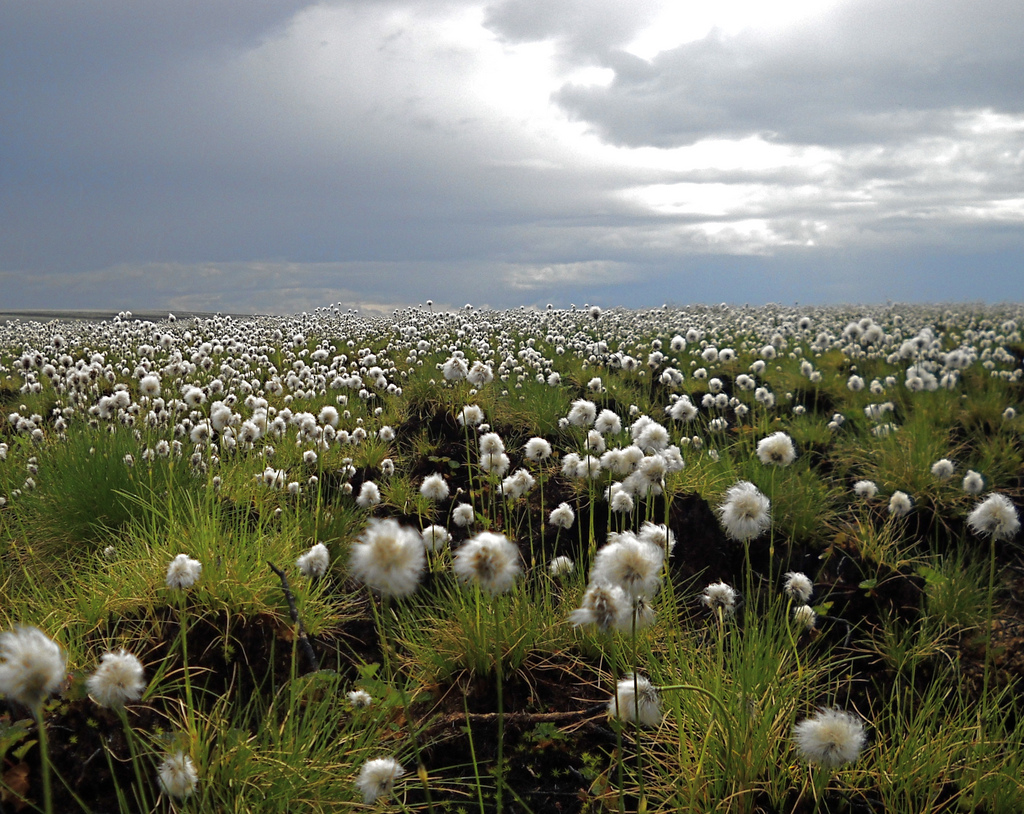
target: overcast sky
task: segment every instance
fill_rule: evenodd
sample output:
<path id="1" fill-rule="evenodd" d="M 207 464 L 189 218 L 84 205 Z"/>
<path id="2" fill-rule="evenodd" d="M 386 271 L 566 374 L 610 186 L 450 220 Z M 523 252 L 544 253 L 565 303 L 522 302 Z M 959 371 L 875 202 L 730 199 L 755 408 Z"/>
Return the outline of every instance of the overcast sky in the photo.
<path id="1" fill-rule="evenodd" d="M 0 308 L 114 308 L 290 313 L 333 303 L 363 307 L 424 302 L 489 306 L 749 302 L 1024 301 L 1024 4 L 1019 0 L 533 0 L 340 0 L 315 4 L 298 0 L 34 0 L 0 4 Z"/>

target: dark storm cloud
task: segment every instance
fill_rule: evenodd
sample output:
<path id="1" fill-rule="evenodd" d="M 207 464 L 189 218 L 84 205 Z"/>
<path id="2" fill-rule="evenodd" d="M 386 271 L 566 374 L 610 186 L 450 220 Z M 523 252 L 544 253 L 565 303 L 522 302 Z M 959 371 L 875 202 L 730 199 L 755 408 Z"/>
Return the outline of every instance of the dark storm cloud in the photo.
<path id="1" fill-rule="evenodd" d="M 181 3 L 162 0 L 133 0 L 130 4 L 116 0 L 94 0 L 70 3 L 65 0 L 34 0 L 4 4 L 0 29 L 0 56 L 9 91 L 31 91 L 57 83 L 75 85 L 126 71 L 141 74 L 184 56 L 249 48 L 280 31 L 299 9 L 314 4 L 313 0 L 279 0 L 254 3 L 249 0 L 190 0 Z"/>
<path id="2" fill-rule="evenodd" d="M 778 142 L 835 145 L 886 143 L 919 134 L 946 132 L 956 111 L 977 108 L 1019 114 L 1024 106 L 1024 4 L 1011 0 L 966 3 L 959 0 L 869 0 L 850 4 L 822 20 L 816 19 L 780 33 L 751 31 L 729 36 L 717 31 L 659 54 L 649 62 L 620 50 L 604 57 L 603 65 L 616 71 L 610 86 L 566 86 L 557 95 L 558 102 L 613 143 L 631 146 L 671 147 L 714 137 L 734 138 L 756 133 Z"/>
<path id="3" fill-rule="evenodd" d="M 753 30 L 703 37 L 644 60 L 625 51 L 667 6 L 663 0 L 513 0 L 482 5 L 474 0 L 405 0 L 266 3 L 44 2 L 0 6 L 0 291 L 5 307 L 167 308 L 289 312 L 335 301 L 357 304 L 426 301 L 511 306 L 600 297 L 631 306 L 683 296 L 717 302 L 724 281 L 738 298 L 786 299 L 796 289 L 822 299 L 873 297 L 905 267 L 904 289 L 930 293 L 913 251 L 953 258 L 940 266 L 956 286 L 975 278 L 1000 291 L 993 275 L 965 275 L 976 256 L 985 268 L 1004 268 L 991 252 L 1019 258 L 1024 218 L 1024 130 L 1016 42 L 1024 12 L 1015 4 L 839 2 L 839 12 L 770 34 Z M 609 68 L 610 84 L 587 72 Z M 855 257 L 871 266 L 857 275 Z"/>

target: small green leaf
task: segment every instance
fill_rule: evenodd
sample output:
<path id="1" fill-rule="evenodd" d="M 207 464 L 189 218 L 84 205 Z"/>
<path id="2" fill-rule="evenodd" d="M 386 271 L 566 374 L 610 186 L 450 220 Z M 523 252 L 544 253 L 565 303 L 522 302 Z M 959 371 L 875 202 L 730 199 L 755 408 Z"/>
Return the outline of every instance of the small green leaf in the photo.
<path id="1" fill-rule="evenodd" d="M 927 584 L 933 586 L 945 585 L 949 582 L 948 578 L 940 572 L 926 565 L 920 565 L 917 569 L 917 574 L 925 579 Z"/>

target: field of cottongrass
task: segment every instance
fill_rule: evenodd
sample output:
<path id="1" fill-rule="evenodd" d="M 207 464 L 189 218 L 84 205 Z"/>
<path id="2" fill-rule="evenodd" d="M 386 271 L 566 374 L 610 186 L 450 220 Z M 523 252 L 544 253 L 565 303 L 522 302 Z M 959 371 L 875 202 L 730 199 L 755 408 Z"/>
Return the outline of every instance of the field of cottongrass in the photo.
<path id="1" fill-rule="evenodd" d="M 108 321 L 11 322 L 0 333 L 0 811 L 267 812 L 370 810 L 457 812 L 1018 812 L 1024 809 L 1024 654 L 1024 565 L 1018 519 L 1024 492 L 1024 306 L 790 307 L 437 312 L 419 307 L 370 320 L 332 306 L 291 318 L 140 320 L 125 312 Z"/>

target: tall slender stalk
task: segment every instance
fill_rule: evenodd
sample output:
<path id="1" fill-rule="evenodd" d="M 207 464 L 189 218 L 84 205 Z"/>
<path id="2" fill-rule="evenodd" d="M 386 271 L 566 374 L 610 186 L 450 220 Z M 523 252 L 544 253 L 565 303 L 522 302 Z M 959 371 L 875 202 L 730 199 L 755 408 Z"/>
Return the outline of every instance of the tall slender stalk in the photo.
<path id="1" fill-rule="evenodd" d="M 381 642 L 382 658 L 385 664 L 385 675 L 387 682 L 397 689 L 402 705 L 405 718 L 409 728 L 409 735 L 417 764 L 417 774 L 423 786 L 425 797 L 429 811 L 434 812 L 428 775 L 419 746 L 419 741 L 407 693 L 401 676 L 397 675 L 391 652 L 391 638 L 389 634 L 389 609 L 384 607 L 385 599 L 380 597 L 380 607 L 376 598 L 368 588 L 367 592 Z"/>
<path id="2" fill-rule="evenodd" d="M 45 814 L 52 814 L 53 810 L 52 783 L 48 740 L 42 708 L 42 702 L 32 707 L 32 714 L 36 721 L 37 727 L 37 733 L 40 755 L 40 763 L 42 776 L 44 807 Z"/>

